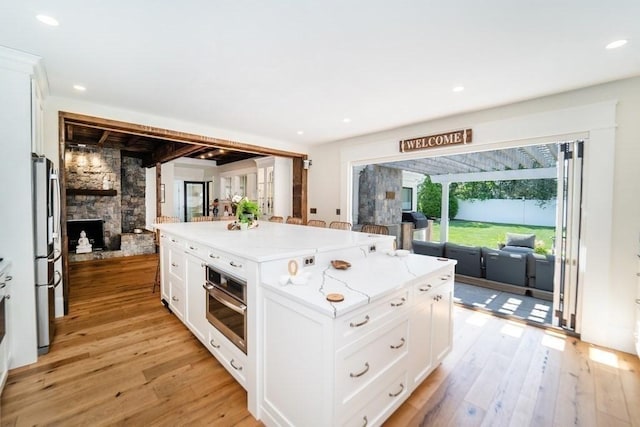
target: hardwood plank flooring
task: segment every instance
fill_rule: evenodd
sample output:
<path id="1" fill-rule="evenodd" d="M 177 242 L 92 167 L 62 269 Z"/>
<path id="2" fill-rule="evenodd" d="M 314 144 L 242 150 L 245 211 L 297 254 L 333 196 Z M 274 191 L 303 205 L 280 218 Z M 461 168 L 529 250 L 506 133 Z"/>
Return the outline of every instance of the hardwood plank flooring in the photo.
<path id="1" fill-rule="evenodd" d="M 151 292 L 158 257 L 151 255 L 70 264 L 70 314 L 56 321 L 57 331 L 50 353 L 40 357 L 37 363 L 10 371 L 1 402 L 1 422 L 3 426 L 51 425 L 78 426 L 116 425 L 121 426 L 258 426 L 262 424 L 251 416 L 246 408 L 246 393 L 213 357 L 181 323 L 160 304 L 158 292 Z M 640 360 L 634 355 L 598 348 L 573 338 L 456 306 L 453 349 L 440 366 L 386 422 L 387 426 L 640 426 Z"/>

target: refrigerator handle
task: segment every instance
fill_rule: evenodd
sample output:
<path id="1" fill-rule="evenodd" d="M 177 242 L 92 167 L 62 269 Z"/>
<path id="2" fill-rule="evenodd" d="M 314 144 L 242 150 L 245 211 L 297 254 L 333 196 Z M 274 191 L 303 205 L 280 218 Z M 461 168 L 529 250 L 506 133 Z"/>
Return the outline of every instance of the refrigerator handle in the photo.
<path id="1" fill-rule="evenodd" d="M 55 199 L 53 202 L 54 206 L 54 212 L 52 236 L 53 236 L 54 240 L 58 240 L 59 236 L 59 232 L 61 217 L 61 194 L 60 183 L 58 175 L 58 171 L 52 170 L 50 177 L 53 187 L 54 187 Z"/>

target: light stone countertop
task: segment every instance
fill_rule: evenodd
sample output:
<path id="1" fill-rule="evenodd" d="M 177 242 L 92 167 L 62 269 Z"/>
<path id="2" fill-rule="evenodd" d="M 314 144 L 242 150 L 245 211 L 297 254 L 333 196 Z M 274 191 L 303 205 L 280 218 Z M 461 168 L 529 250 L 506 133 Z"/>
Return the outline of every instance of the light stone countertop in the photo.
<path id="1" fill-rule="evenodd" d="M 296 284 L 288 279 L 287 268 L 289 260 L 278 260 L 261 264 L 261 279 L 264 286 L 281 295 L 298 302 L 331 317 L 339 317 L 367 304 L 385 297 L 396 291 L 419 282 L 427 275 L 440 272 L 444 275 L 456 264 L 455 260 L 441 259 L 429 256 L 412 254 L 402 257 L 388 255 L 386 250 L 369 252 L 366 246 L 316 255 L 315 266 L 302 268 L 298 275 L 307 279 L 305 283 Z M 332 267 L 330 262 L 333 258 L 348 261 L 352 266 L 346 270 L 338 270 Z M 328 293 L 339 293 L 344 295 L 344 301 L 333 303 L 326 300 Z"/>
<path id="2" fill-rule="evenodd" d="M 346 248 L 373 245 L 390 248 L 394 239 L 394 236 L 373 235 L 357 232 L 279 223 L 260 221 L 258 227 L 247 230 L 227 230 L 228 221 L 212 221 L 206 222 L 171 223 L 153 225 L 162 231 L 184 238 L 195 243 L 199 243 L 256 262 L 264 262 L 278 259 L 298 257 Z"/>

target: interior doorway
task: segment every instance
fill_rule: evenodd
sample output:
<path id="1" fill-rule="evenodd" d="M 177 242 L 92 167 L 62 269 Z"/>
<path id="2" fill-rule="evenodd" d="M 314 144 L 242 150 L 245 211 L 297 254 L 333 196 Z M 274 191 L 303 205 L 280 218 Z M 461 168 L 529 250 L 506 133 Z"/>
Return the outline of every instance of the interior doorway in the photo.
<path id="1" fill-rule="evenodd" d="M 444 156 L 425 157 L 404 161 L 376 163 L 376 167 L 399 170 L 407 174 L 421 173 L 442 187 L 438 196 L 440 205 L 450 207 L 445 193 L 455 194 L 455 183 L 468 182 L 501 182 L 546 180 L 545 186 L 554 196 L 554 205 L 545 214 L 545 228 L 525 232 L 514 226 L 514 234 L 530 233 L 534 235 L 528 247 L 523 247 L 520 253 L 506 253 L 504 246 L 504 229 L 501 238 L 471 243 L 453 240 L 448 235 L 449 219 L 436 218 L 436 231 L 431 233 L 434 250 L 433 256 L 461 257 L 457 267 L 458 290 L 467 300 L 463 305 L 489 310 L 503 316 L 513 316 L 534 324 L 558 327 L 579 334 L 580 284 L 579 256 L 580 246 L 583 160 L 585 145 L 584 141 L 572 141 L 516 146 L 500 149 Z M 498 212 L 490 213 L 479 222 L 491 223 L 524 224 L 531 214 L 525 208 L 526 200 L 513 199 Z M 416 180 L 385 171 L 386 176 L 396 176 L 398 192 L 398 209 L 404 210 L 409 207 L 409 193 L 413 196 L 412 210 L 418 209 Z M 370 190 L 371 184 L 359 181 L 368 165 L 359 164 L 352 167 L 353 179 L 352 217 L 356 225 L 361 220 L 358 209 L 368 203 L 359 199 L 360 187 L 365 186 Z M 474 258 L 478 268 L 465 270 L 465 262 L 462 257 Z M 475 233 L 473 228 L 462 230 L 468 236 Z M 511 273 L 487 275 L 491 270 Z M 392 187 L 386 182 L 380 187 L 387 189 Z M 381 193 L 380 198 L 386 197 L 389 193 Z M 537 247 L 541 240 L 544 248 Z M 384 174 L 374 173 L 377 178 Z M 507 220 L 510 214 L 514 219 Z"/>
<path id="2" fill-rule="evenodd" d="M 207 190 L 208 186 L 208 182 L 192 181 L 184 181 L 184 208 L 183 213 L 185 222 L 190 222 L 194 217 L 206 216 L 209 203 L 209 193 Z"/>

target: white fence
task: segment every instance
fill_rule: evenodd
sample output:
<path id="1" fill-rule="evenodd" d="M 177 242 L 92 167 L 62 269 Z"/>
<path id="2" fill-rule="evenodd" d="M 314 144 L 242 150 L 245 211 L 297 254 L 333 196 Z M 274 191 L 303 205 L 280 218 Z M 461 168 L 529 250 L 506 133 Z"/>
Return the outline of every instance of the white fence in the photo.
<path id="1" fill-rule="evenodd" d="M 520 200 L 491 199 L 487 200 L 459 200 L 459 208 L 455 219 L 484 222 L 546 226 L 555 226 L 556 216 L 556 200 L 547 201 L 544 207 L 540 207 L 537 200 Z"/>

